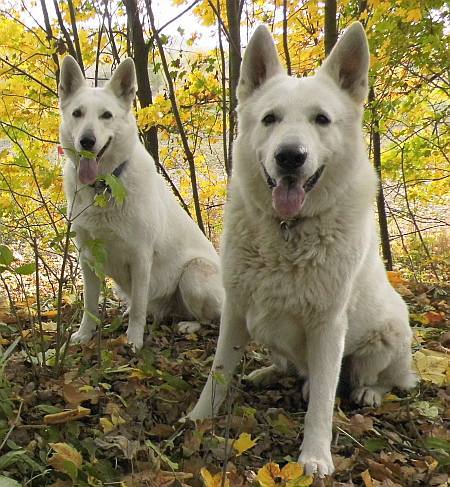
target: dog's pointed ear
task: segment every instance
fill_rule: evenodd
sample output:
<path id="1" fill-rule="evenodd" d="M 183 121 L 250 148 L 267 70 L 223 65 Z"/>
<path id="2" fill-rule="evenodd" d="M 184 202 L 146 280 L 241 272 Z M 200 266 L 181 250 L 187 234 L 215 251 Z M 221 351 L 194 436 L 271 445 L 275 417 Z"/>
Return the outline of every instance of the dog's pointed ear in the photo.
<path id="1" fill-rule="evenodd" d="M 355 22 L 348 28 L 336 44 L 322 66 L 319 71 L 328 74 L 342 89 L 347 91 L 350 95 L 358 104 L 362 104 L 367 96 L 368 92 L 368 73 L 370 57 L 367 39 L 364 29 L 361 23 Z"/>
<path id="2" fill-rule="evenodd" d="M 127 105 L 131 106 L 136 93 L 136 77 L 135 64 L 131 58 L 127 58 L 123 61 L 122 61 L 114 72 L 112 77 L 105 86 L 105 88 L 111 90 L 117 97 L 122 99 Z"/>
<path id="3" fill-rule="evenodd" d="M 61 66 L 59 87 L 58 88 L 59 96 L 61 103 L 70 96 L 74 94 L 77 90 L 86 85 L 86 82 L 83 74 L 76 60 L 71 56 L 69 55 L 64 58 Z"/>
<path id="4" fill-rule="evenodd" d="M 276 75 L 284 72 L 280 62 L 273 38 L 268 28 L 264 25 L 260 25 L 253 34 L 245 51 L 241 67 L 240 77 L 236 95 L 241 103 L 243 101 L 252 94 L 254 90 L 264 84 L 267 80 Z"/>

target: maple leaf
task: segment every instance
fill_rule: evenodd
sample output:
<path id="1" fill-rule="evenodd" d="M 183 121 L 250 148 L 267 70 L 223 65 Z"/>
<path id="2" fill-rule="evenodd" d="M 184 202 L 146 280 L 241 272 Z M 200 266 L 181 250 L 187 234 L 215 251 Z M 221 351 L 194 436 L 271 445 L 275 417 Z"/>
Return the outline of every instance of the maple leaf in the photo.
<path id="1" fill-rule="evenodd" d="M 233 446 L 233 447 L 237 452 L 237 456 L 241 455 L 244 452 L 248 450 L 257 444 L 257 440 L 251 439 L 251 435 L 247 433 L 241 433 L 238 439 L 234 441 Z"/>

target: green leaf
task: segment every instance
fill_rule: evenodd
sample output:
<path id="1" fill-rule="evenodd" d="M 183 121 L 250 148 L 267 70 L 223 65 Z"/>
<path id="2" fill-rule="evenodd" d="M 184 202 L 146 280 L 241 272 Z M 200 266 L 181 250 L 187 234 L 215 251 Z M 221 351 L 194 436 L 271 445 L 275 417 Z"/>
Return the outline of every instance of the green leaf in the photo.
<path id="1" fill-rule="evenodd" d="M 21 265 L 21 266 L 15 268 L 14 270 L 17 274 L 24 275 L 28 275 L 33 274 L 36 270 L 36 266 L 34 262 L 29 263 Z"/>
<path id="2" fill-rule="evenodd" d="M 365 446 L 371 453 L 380 451 L 385 448 L 388 444 L 386 439 L 382 438 L 371 438 L 366 441 Z"/>
<path id="3" fill-rule="evenodd" d="M 23 456 L 27 454 L 26 450 L 23 449 L 19 450 L 10 451 L 0 457 L 0 470 L 5 470 L 7 467 L 12 465 L 18 462 L 23 460 Z"/>
<path id="4" fill-rule="evenodd" d="M 122 204 L 126 198 L 127 194 L 126 190 L 121 180 L 115 176 L 110 174 L 100 176 L 100 180 L 102 178 L 111 189 L 111 193 L 117 203 Z"/>
<path id="5" fill-rule="evenodd" d="M 95 206 L 102 208 L 106 208 L 108 204 L 109 200 L 108 196 L 102 193 L 103 194 L 96 194 L 94 198 L 94 206 Z"/>
<path id="6" fill-rule="evenodd" d="M 152 441 L 146 439 L 145 444 L 148 446 L 159 456 L 161 460 L 169 466 L 173 471 L 178 470 L 178 464 L 170 460 L 170 458 L 165 455 L 159 448 L 159 447 L 155 445 Z"/>
<path id="7" fill-rule="evenodd" d="M 190 389 L 191 387 L 188 383 L 181 378 L 179 377 L 174 376 L 166 372 L 162 372 L 162 378 L 164 379 L 166 383 L 177 390 L 180 390 L 185 391 Z"/>
<path id="8" fill-rule="evenodd" d="M 90 159 L 94 159 L 96 158 L 96 154 L 94 152 L 86 150 L 82 150 L 79 152 L 79 156 L 83 158 Z"/>
<path id="9" fill-rule="evenodd" d="M 36 406 L 36 410 L 37 409 L 42 412 L 48 414 L 52 414 L 59 413 L 63 411 L 63 409 L 52 405 L 43 404 Z"/>
<path id="10" fill-rule="evenodd" d="M 4 245 L 0 245 L 0 264 L 4 266 L 9 266 L 12 262 L 14 259 L 13 253 L 12 252 L 8 247 Z"/>
<path id="11" fill-rule="evenodd" d="M 428 437 L 424 439 L 424 443 L 428 449 L 441 450 L 448 452 L 450 452 L 450 441 L 443 438 L 432 437 Z"/>
<path id="12" fill-rule="evenodd" d="M 22 484 L 11 478 L 0 475 L 0 486 L 3 487 L 21 487 Z"/>

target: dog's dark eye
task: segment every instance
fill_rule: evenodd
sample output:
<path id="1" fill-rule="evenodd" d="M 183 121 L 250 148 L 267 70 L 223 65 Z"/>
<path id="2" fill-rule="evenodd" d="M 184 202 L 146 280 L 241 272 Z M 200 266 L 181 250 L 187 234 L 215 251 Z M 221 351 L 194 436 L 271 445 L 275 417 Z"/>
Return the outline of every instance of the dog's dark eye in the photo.
<path id="1" fill-rule="evenodd" d="M 263 119 L 262 118 L 262 123 L 267 126 L 272 124 L 276 122 L 277 118 L 276 117 L 273 113 L 268 113 L 270 114 L 265 115 Z"/>
<path id="2" fill-rule="evenodd" d="M 327 125 L 331 123 L 331 121 L 327 115 L 320 113 L 316 115 L 315 122 L 316 123 L 323 126 Z"/>
<path id="3" fill-rule="evenodd" d="M 82 113 L 80 109 L 75 109 L 72 114 L 72 116 L 76 118 L 80 118 L 82 115 Z"/>
<path id="4" fill-rule="evenodd" d="M 105 111 L 101 116 L 100 118 L 105 119 L 111 119 L 113 116 L 111 112 L 109 111 Z"/>

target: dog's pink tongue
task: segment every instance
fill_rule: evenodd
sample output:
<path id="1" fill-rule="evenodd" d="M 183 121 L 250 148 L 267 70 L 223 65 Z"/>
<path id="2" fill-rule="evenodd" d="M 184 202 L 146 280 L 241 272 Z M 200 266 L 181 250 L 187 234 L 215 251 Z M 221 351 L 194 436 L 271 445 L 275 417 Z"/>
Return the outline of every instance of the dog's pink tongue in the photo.
<path id="1" fill-rule="evenodd" d="M 305 196 L 305 191 L 300 181 L 292 182 L 285 178 L 278 182 L 277 186 L 272 190 L 272 197 L 273 207 L 281 218 L 292 218 L 298 215 L 303 204 Z"/>
<path id="2" fill-rule="evenodd" d="M 81 183 L 86 185 L 95 183 L 97 177 L 98 169 L 98 165 L 96 159 L 88 159 L 81 157 L 79 163 L 78 176 Z"/>

